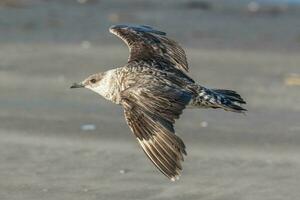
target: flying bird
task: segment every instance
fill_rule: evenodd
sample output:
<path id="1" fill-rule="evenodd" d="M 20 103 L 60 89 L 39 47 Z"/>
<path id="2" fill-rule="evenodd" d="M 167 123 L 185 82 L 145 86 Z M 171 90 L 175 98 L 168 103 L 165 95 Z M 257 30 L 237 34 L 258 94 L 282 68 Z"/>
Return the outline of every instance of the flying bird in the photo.
<path id="1" fill-rule="evenodd" d="M 243 113 L 247 110 L 240 105 L 246 103 L 237 92 L 232 90 L 218 89 L 210 89 L 202 86 L 194 81 L 188 74 L 189 69 L 185 53 L 181 46 L 176 42 L 167 37 L 166 33 L 145 25 L 115 25 L 110 27 L 109 31 L 124 41 L 128 46 L 130 53 L 127 64 L 125 66 L 91 75 L 83 81 L 79 83 L 74 83 L 70 88 L 87 88 L 99 94 L 108 100 L 120 105 L 124 108 L 124 114 L 127 123 L 145 153 L 155 166 L 166 176 L 173 181 L 179 178 L 182 167 L 181 163 L 184 159 L 184 155 L 187 155 L 184 142 L 175 134 L 174 126 L 175 120 L 179 118 L 185 108 L 219 108 L 238 113 Z"/>

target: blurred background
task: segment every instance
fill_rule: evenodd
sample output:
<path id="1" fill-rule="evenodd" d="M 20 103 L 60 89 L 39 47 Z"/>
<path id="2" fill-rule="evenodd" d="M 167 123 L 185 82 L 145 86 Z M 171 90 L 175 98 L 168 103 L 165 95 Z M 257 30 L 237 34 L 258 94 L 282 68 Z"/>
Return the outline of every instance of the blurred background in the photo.
<path id="1" fill-rule="evenodd" d="M 156 199 L 251 200 L 298 199 L 300 195 L 300 53 L 300 0 L 266 0 L 262 1 L 236 0 L 164 0 L 110 0 L 0 0 L 0 200 L 69 199 L 129 199 Z M 169 37 L 179 42 L 186 51 L 192 77 L 201 84 L 213 88 L 225 88 L 238 91 L 247 102 L 248 113 L 244 115 L 217 110 L 186 110 L 176 125 L 177 133 L 186 143 L 188 154 L 183 165 L 184 169 L 180 181 L 172 183 L 159 173 L 145 156 L 126 124 L 121 107 L 114 105 L 88 90 L 69 90 L 70 84 L 84 79 L 90 74 L 121 66 L 126 63 L 128 55 L 127 47 L 122 41 L 109 33 L 108 28 L 112 25 L 121 23 L 148 24 L 168 33 Z"/>

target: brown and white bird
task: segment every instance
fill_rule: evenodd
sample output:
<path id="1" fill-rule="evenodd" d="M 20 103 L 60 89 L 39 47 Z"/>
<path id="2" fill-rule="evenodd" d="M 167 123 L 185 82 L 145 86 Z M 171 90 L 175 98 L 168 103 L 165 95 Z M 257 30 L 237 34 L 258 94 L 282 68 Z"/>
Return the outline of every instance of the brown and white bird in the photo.
<path id="1" fill-rule="evenodd" d="M 216 89 L 208 89 L 196 83 L 188 74 L 188 65 L 184 50 L 174 41 L 166 37 L 166 33 L 156 30 L 149 26 L 141 25 L 115 25 L 108 30 L 123 40 L 129 48 L 130 52 L 128 63 L 124 66 L 104 72 L 93 74 L 80 83 L 76 83 L 70 88 L 87 88 L 99 94 L 108 100 L 123 106 L 126 121 L 131 130 L 134 134 L 145 153 L 155 166 L 166 176 L 172 180 L 177 180 L 182 169 L 182 162 L 186 153 L 184 142 L 175 134 L 174 126 L 175 121 L 186 107 L 195 108 L 221 108 L 227 111 L 242 113 L 247 110 L 239 106 L 246 103 L 235 91 L 230 90 Z"/>

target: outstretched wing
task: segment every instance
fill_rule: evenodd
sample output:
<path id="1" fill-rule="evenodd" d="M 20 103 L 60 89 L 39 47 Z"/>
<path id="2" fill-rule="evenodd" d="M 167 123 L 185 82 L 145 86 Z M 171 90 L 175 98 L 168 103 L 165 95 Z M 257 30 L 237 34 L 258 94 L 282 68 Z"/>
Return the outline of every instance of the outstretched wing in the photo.
<path id="1" fill-rule="evenodd" d="M 154 81 L 151 86 L 147 84 L 133 87 L 126 90 L 122 93 L 122 103 L 127 123 L 131 129 L 145 153 L 157 168 L 165 175 L 173 181 L 178 178 L 182 169 L 181 163 L 184 159 L 182 154 L 186 155 L 185 146 L 183 142 L 175 133 L 173 126 L 175 119 L 178 119 L 182 111 L 191 99 L 191 94 L 174 87 L 164 85 L 158 82 Z"/>
<path id="2" fill-rule="evenodd" d="M 152 59 L 158 56 L 168 60 L 173 63 L 176 68 L 181 70 L 184 72 L 188 72 L 188 65 L 185 53 L 183 49 L 174 41 L 166 37 L 166 33 L 161 31 L 156 30 L 149 26 L 141 25 L 136 26 L 130 25 L 116 25 L 109 28 L 110 32 L 114 34 L 123 40 L 127 45 L 130 51 L 130 55 L 128 61 L 137 60 L 144 59 L 142 60 L 148 59 Z"/>

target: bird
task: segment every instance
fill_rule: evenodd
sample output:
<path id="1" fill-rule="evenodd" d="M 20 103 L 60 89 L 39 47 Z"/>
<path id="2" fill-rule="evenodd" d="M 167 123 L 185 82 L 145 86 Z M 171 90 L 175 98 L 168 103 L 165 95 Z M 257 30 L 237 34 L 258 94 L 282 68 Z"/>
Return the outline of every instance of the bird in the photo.
<path id="1" fill-rule="evenodd" d="M 111 26 L 108 30 L 126 43 L 130 52 L 127 63 L 123 66 L 103 72 L 93 74 L 89 76 L 81 82 L 72 84 L 71 88 L 87 88 L 97 93 L 108 100 L 123 107 L 126 121 L 128 125 L 144 152 L 161 173 L 172 181 L 178 180 L 182 170 L 182 162 L 187 154 L 185 145 L 181 138 L 176 135 L 174 127 L 175 122 L 186 108 L 219 108 L 238 113 L 245 113 L 247 110 L 241 106 L 246 103 L 244 100 L 236 91 L 224 89 L 209 89 L 195 82 L 188 73 L 189 69 L 185 51 L 178 43 L 168 37 L 165 32 L 156 29 L 147 25 L 135 25 L 121 24 Z"/>

